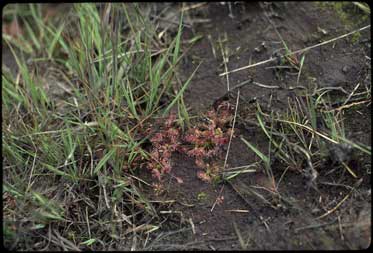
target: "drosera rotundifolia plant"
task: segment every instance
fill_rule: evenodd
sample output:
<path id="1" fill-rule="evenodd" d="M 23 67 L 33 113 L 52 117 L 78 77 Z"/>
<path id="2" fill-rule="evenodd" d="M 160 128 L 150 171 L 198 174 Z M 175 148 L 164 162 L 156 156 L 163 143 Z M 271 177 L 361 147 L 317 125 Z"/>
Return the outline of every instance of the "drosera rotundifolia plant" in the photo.
<path id="1" fill-rule="evenodd" d="M 222 153 L 224 145 L 228 143 L 232 129 L 227 126 L 232 119 L 234 107 L 228 101 L 224 101 L 219 105 L 218 105 L 216 110 L 211 110 L 207 112 L 207 116 L 203 122 L 194 127 L 189 130 L 184 139 L 190 146 L 185 150 L 188 156 L 195 158 L 195 164 L 200 170 L 197 175 L 202 181 L 210 182 L 218 178 L 218 174 L 221 167 L 216 161 Z"/>
<path id="2" fill-rule="evenodd" d="M 206 182 L 211 182 L 218 178 L 220 167 L 217 161 L 222 153 L 225 144 L 227 144 L 232 130 L 229 127 L 229 123 L 232 119 L 233 106 L 229 102 L 224 101 L 214 109 L 208 111 L 203 119 L 190 128 L 183 134 L 180 128 L 176 123 L 176 114 L 170 114 L 157 132 L 150 137 L 150 141 L 152 145 L 149 158 L 147 165 L 148 169 L 152 172 L 153 177 L 161 181 L 164 174 L 170 174 L 172 167 L 172 153 L 179 152 L 195 159 L 195 164 L 198 169 L 197 177 Z M 180 184 L 184 181 L 180 178 L 175 178 Z"/>
<path id="3" fill-rule="evenodd" d="M 172 153 L 176 151 L 180 146 L 180 128 L 175 125 L 176 114 L 170 114 L 168 118 L 164 121 L 164 126 L 150 138 L 152 148 L 150 152 L 150 156 L 149 160 L 147 164 L 148 168 L 152 173 L 152 175 L 160 181 L 162 175 L 166 173 L 170 173 L 172 165 L 171 164 L 171 157 Z"/>

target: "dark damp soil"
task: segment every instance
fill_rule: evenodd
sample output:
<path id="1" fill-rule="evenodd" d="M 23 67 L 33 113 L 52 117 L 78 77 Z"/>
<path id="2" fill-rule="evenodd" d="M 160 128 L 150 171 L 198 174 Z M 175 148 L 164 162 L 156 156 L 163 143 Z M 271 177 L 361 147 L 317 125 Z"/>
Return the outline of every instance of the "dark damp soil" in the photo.
<path id="1" fill-rule="evenodd" d="M 239 175 L 228 182 L 213 184 L 203 182 L 196 176 L 197 169 L 194 160 L 182 154 L 174 154 L 172 175 L 167 182 L 165 193 L 157 197 L 150 191 L 148 197 L 154 200 L 176 200 L 168 206 L 162 206 L 159 214 L 163 221 L 157 233 L 151 233 L 145 249 L 154 250 L 238 250 L 357 249 L 367 248 L 371 241 L 371 157 L 357 155 L 355 164 L 350 165 L 359 177 L 355 179 L 345 172 L 333 171 L 332 164 L 326 163 L 317 169 L 319 173 L 317 190 L 309 187 L 303 175 L 295 171 L 284 172 L 284 164 L 274 163 L 272 168 L 276 182 L 282 177 L 278 190 L 280 197 L 270 193 L 267 189 L 270 185 L 266 175 L 260 171 Z M 271 58 L 275 51 L 283 47 L 280 39 L 265 15 L 264 10 L 275 25 L 288 46 L 293 51 L 307 47 L 349 32 L 365 25 L 353 23 L 347 26 L 332 8 L 323 8 L 311 2 L 278 2 L 269 4 L 259 3 L 231 3 L 231 14 L 228 4 L 209 3 L 186 12 L 186 17 L 194 22 L 184 29 L 183 40 L 187 41 L 199 34 L 203 37 L 191 47 L 185 56 L 179 69 L 184 82 L 201 62 L 202 63 L 185 93 L 185 102 L 191 114 L 200 115 L 211 109 L 218 100 L 227 99 L 235 105 L 237 89 L 233 91 L 231 96 L 227 96 L 227 77 L 218 75 L 225 71 L 220 45 L 228 49 L 227 69 L 231 70 Z M 350 94 L 359 82 L 362 91 L 371 85 L 370 50 L 370 29 L 366 29 L 355 42 L 349 37 L 318 47 L 307 52 L 298 85 L 296 72 L 274 69 L 275 62 L 228 74 L 230 88 L 250 79 L 267 86 L 279 86 L 275 90 L 247 84 L 241 87 L 236 127 L 227 162 L 229 168 L 251 164 L 260 160 L 238 137 L 242 136 L 265 153 L 268 149 L 268 139 L 255 121 L 256 101 L 267 111 L 286 111 L 288 98 L 295 96 L 299 85 L 310 89 L 328 87 L 337 88 L 333 94 L 337 100 L 340 96 L 339 86 Z M 346 138 L 371 146 L 371 103 L 354 106 L 344 111 Z M 3 50 L 3 62 L 11 69 L 16 68 L 7 50 Z M 139 173 L 142 178 L 151 180 L 149 173 Z M 323 218 L 316 219 L 337 206 L 335 210 Z M 223 196 L 222 204 L 215 204 L 217 198 Z M 177 183 L 173 176 L 181 178 L 183 183 Z M 346 200 L 338 206 L 347 195 Z"/>
<path id="2" fill-rule="evenodd" d="M 176 228 L 186 227 L 190 229 L 151 244 L 151 249 L 194 249 L 217 250 L 250 249 L 258 250 L 309 249 L 356 249 L 369 247 L 371 238 L 371 202 L 370 157 L 360 157 L 354 167 L 359 176 L 356 180 L 347 173 L 339 172 L 329 173 L 334 168 L 328 163 L 319 168 L 318 191 L 307 187 L 307 180 L 299 173 L 290 171 L 285 174 L 278 189 L 281 199 L 262 189 L 270 184 L 263 172 L 242 174 L 228 182 L 214 185 L 203 182 L 196 177 L 197 169 L 192 158 L 179 154 L 174 157 L 173 175 L 183 179 L 183 185 L 171 179 L 165 198 L 179 200 L 168 209 L 178 212 L 182 222 Z M 296 50 L 336 37 L 349 31 L 333 9 L 321 8 L 313 3 L 288 2 L 265 5 L 257 3 L 232 4 L 233 19 L 229 15 L 228 5 L 210 3 L 188 13 L 193 18 L 208 20 L 202 23 L 194 23 L 192 28 L 184 29 L 184 39 L 188 40 L 199 34 L 204 36 L 187 53 L 180 71 L 186 80 L 201 61 L 202 63 L 185 94 L 185 103 L 197 114 L 212 108 L 215 102 L 224 97 L 234 104 L 237 97 L 227 98 L 227 78 L 218 76 L 225 71 L 219 40 L 228 51 L 229 59 L 226 66 L 231 70 L 270 58 L 277 49 L 283 47 L 278 36 L 266 17 L 264 9 L 290 48 Z M 255 100 L 266 110 L 283 111 L 287 108 L 287 99 L 295 95 L 293 87 L 297 86 L 297 75 L 287 71 L 275 71 L 271 67 L 277 63 L 271 63 L 245 70 L 229 74 L 230 88 L 250 78 L 259 83 L 281 88 L 271 89 L 250 85 L 242 86 L 237 120 L 236 137 L 232 141 L 227 167 L 241 166 L 254 163 L 258 159 L 237 136 L 241 135 L 264 152 L 268 147 L 268 139 L 255 123 Z M 360 38 L 354 43 L 347 38 L 310 50 L 306 55 L 299 85 L 312 89 L 326 87 L 342 88 L 350 93 L 359 82 L 363 86 L 370 87 L 370 52 L 370 30 L 360 32 Z M 346 137 L 371 146 L 371 103 L 353 107 L 344 112 Z M 316 219 L 337 205 L 348 194 L 360 178 L 362 180 L 357 188 L 339 208 L 324 218 Z M 275 163 L 272 169 L 275 179 L 279 180 L 284 171 L 284 166 Z M 218 196 L 224 196 L 223 204 L 213 206 Z M 333 94 L 337 99 L 340 95 L 337 90 Z"/>

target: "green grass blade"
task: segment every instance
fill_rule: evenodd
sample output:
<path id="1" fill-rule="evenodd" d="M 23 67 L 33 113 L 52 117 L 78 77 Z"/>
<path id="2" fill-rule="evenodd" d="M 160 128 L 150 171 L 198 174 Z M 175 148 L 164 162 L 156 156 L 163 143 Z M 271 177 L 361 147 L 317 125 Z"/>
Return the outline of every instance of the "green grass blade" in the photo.
<path id="1" fill-rule="evenodd" d="M 185 90 L 188 86 L 190 82 L 194 76 L 196 72 L 202 63 L 202 61 L 196 68 L 189 78 L 185 83 L 181 89 L 179 91 L 175 97 L 165 110 L 163 114 L 164 115 L 166 115 L 173 106 L 180 98 L 183 94 Z"/>
<path id="2" fill-rule="evenodd" d="M 96 175 L 107 162 L 115 153 L 116 151 L 115 149 L 111 149 L 108 153 L 106 153 L 102 159 L 100 161 L 94 170 L 94 173 L 96 173 Z"/>
<path id="3" fill-rule="evenodd" d="M 260 157 L 263 162 L 267 165 L 271 164 L 270 163 L 270 161 L 268 157 L 261 152 L 249 142 L 246 140 L 241 136 L 240 139 L 253 151 L 254 151 L 255 154 Z"/>

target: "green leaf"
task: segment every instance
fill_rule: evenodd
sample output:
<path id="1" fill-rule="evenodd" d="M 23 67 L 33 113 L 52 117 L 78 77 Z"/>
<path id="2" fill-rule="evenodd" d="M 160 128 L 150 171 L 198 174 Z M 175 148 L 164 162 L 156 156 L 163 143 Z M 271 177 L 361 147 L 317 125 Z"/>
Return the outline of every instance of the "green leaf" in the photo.
<path id="1" fill-rule="evenodd" d="M 183 94 L 185 90 L 189 84 L 196 72 L 202 63 L 202 61 L 196 68 L 189 78 L 185 83 L 176 96 L 166 109 L 163 114 L 164 115 L 168 113 L 168 112 L 172 107 L 180 98 Z"/>
<path id="2" fill-rule="evenodd" d="M 61 25 L 58 29 L 54 35 L 52 42 L 51 42 L 49 47 L 48 50 L 48 57 L 51 58 L 52 58 L 53 51 L 55 50 L 56 45 L 60 38 L 61 34 L 61 32 L 62 32 L 64 28 L 64 24 L 61 24 Z M 50 31 L 52 34 L 53 36 L 53 31 Z"/>
<path id="3" fill-rule="evenodd" d="M 45 163 L 42 163 L 42 165 L 43 165 L 49 170 L 53 172 L 58 175 L 70 178 L 71 179 L 75 179 L 75 177 L 71 176 L 71 175 L 56 168 L 55 167 Z"/>
<path id="4" fill-rule="evenodd" d="M 255 152 L 257 156 L 258 156 L 262 159 L 265 164 L 269 165 L 270 163 L 270 161 L 268 157 L 261 152 L 255 147 L 241 136 L 242 137 L 240 137 L 243 142 L 253 151 Z"/>
<path id="5" fill-rule="evenodd" d="M 81 243 L 82 244 L 89 246 L 96 242 L 96 239 L 92 239 L 94 238 L 87 240 Z"/>
<path id="6" fill-rule="evenodd" d="M 115 153 L 115 151 L 117 150 L 113 149 L 111 150 L 107 153 L 105 155 L 100 161 L 96 167 L 94 171 L 94 173 L 100 172 L 99 171 L 107 162 Z"/>

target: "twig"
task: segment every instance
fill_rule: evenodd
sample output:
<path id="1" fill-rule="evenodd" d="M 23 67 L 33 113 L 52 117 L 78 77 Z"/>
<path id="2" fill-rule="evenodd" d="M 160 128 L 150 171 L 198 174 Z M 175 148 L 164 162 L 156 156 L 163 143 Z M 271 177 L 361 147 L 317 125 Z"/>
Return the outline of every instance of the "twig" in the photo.
<path id="1" fill-rule="evenodd" d="M 216 57 L 217 59 L 215 50 L 212 40 L 211 35 L 209 33 L 208 38 L 209 39 L 211 46 L 213 55 L 216 60 Z"/>
<path id="2" fill-rule="evenodd" d="M 345 202 L 347 199 L 358 186 L 362 183 L 363 179 L 362 177 L 361 179 L 359 179 L 355 184 L 354 182 L 354 186 L 353 188 L 339 203 L 333 208 L 317 218 L 315 219 L 320 219 L 327 216 L 333 212 L 341 206 L 343 202 Z"/>
<path id="3" fill-rule="evenodd" d="M 326 185 L 337 186 L 344 187 L 349 189 L 353 189 L 353 187 L 347 185 L 335 183 L 325 182 L 318 182 L 318 184 L 322 184 Z"/>
<path id="4" fill-rule="evenodd" d="M 355 87 L 354 89 L 342 105 L 343 106 L 347 104 L 350 100 L 351 98 L 359 87 L 360 85 L 360 83 L 358 83 Z"/>
<path id="5" fill-rule="evenodd" d="M 295 87 L 284 88 L 276 85 L 272 86 L 271 85 L 267 85 L 257 82 L 253 81 L 253 79 L 249 79 L 249 80 L 244 81 L 238 84 L 229 90 L 229 92 L 230 92 L 243 86 L 247 84 L 252 84 L 262 88 L 275 89 L 284 89 L 288 90 L 301 89 L 306 89 L 306 87 L 299 85 Z"/>
<path id="6" fill-rule="evenodd" d="M 355 178 L 357 178 L 357 176 L 345 162 L 341 162 L 342 164 L 349 173 Z"/>
<path id="7" fill-rule="evenodd" d="M 23 135 L 15 138 L 31 137 L 31 136 L 47 134 L 61 133 L 65 131 L 67 131 L 71 128 L 67 128 L 65 129 L 55 130 L 40 132 L 33 133 L 31 134 Z M 71 129 L 71 131 L 77 131 L 81 130 L 86 127 L 92 127 L 100 125 L 97 123 L 99 122 L 85 122 L 84 124 L 80 124 L 80 126 L 76 127 Z"/>
<path id="8" fill-rule="evenodd" d="M 33 174 L 34 169 L 36 161 L 37 153 L 37 149 L 34 156 L 34 157 L 32 166 L 29 178 L 29 180 L 26 192 L 30 189 L 31 185 L 31 181 Z"/>
<path id="9" fill-rule="evenodd" d="M 188 218 L 190 219 L 188 220 L 191 225 L 192 230 L 193 234 L 196 234 L 195 226 L 192 220 L 192 218 Z"/>
<path id="10" fill-rule="evenodd" d="M 321 112 L 327 112 L 340 111 L 342 110 L 353 106 L 362 104 L 367 103 L 372 101 L 370 100 L 363 100 L 365 101 L 360 101 L 356 102 L 341 106 L 337 108 L 329 110 L 321 110 Z"/>
<path id="11" fill-rule="evenodd" d="M 223 49 L 223 44 L 221 40 L 221 38 L 219 38 L 219 41 L 221 52 L 223 59 L 224 66 L 226 73 L 228 70 L 228 68 L 227 63 L 229 62 L 229 58 L 226 54 L 226 50 Z M 230 75 L 226 75 L 227 89 L 229 91 L 230 91 L 229 76 Z"/>
<path id="12" fill-rule="evenodd" d="M 242 67 L 229 71 L 219 74 L 219 76 L 223 76 L 228 74 L 231 73 L 237 72 L 242 70 L 254 67 L 261 65 L 277 60 L 277 59 L 293 55 L 307 51 L 314 48 L 328 44 L 335 41 L 349 36 L 356 33 L 364 30 L 368 28 L 372 25 L 368 25 L 366 26 L 361 28 L 353 31 L 351 32 L 337 37 L 308 47 L 292 52 L 288 53 L 284 55 L 281 55 L 277 57 L 272 57 L 269 59 L 253 64 Z"/>
<path id="13" fill-rule="evenodd" d="M 229 212 L 244 213 L 249 213 L 250 211 L 249 210 L 237 209 L 232 209 L 234 210 L 228 209 L 230 210 L 226 210 L 224 211 Z"/>
<path id="14" fill-rule="evenodd" d="M 233 168 L 225 169 L 224 172 L 230 172 L 235 171 L 241 169 L 245 169 L 256 166 L 258 163 L 259 162 L 255 162 L 255 163 L 247 165 L 234 167 Z"/>
<path id="15" fill-rule="evenodd" d="M 251 79 L 244 81 L 238 84 L 229 90 L 229 92 L 230 92 L 241 87 L 245 85 L 253 82 L 253 80 Z"/>
<path id="16" fill-rule="evenodd" d="M 218 195 L 218 196 L 215 201 L 210 211 L 211 212 L 212 212 L 216 205 L 218 201 L 218 199 L 219 199 L 224 188 L 224 185 L 223 185 Z"/>
<path id="17" fill-rule="evenodd" d="M 227 161 L 230 149 L 232 139 L 234 131 L 235 124 L 236 120 L 237 112 L 239 101 L 240 94 L 240 90 L 238 90 L 237 95 L 236 105 L 234 117 L 232 127 L 232 129 L 229 142 L 226 155 L 225 158 L 224 164 L 223 167 L 223 171 L 226 167 Z"/>
<path id="18" fill-rule="evenodd" d="M 321 133 L 305 125 L 300 124 L 300 123 L 288 121 L 286 120 L 276 119 L 276 121 L 285 122 L 283 123 L 293 124 L 295 125 L 306 129 L 312 133 L 314 133 L 327 140 L 335 144 L 339 144 L 340 143 L 336 141 Z"/>
<path id="19" fill-rule="evenodd" d="M 198 8 L 207 4 L 206 2 L 204 3 L 199 3 L 191 5 L 186 7 L 182 7 L 181 12 L 186 11 L 193 9 Z"/>
<path id="20" fill-rule="evenodd" d="M 105 184 L 102 185 L 103 190 L 105 203 L 107 208 L 110 209 L 110 206 L 108 201 L 106 189 Z"/>
<path id="21" fill-rule="evenodd" d="M 243 238 L 238 228 L 236 223 L 234 222 L 233 221 L 233 226 L 239 240 L 239 242 L 241 246 L 242 249 L 245 250 L 247 249 L 247 246 L 243 239 Z"/>
<path id="22" fill-rule="evenodd" d="M 320 219 L 325 217 L 332 213 L 337 209 L 344 203 L 342 202 L 345 202 L 351 194 L 351 192 L 345 196 L 335 207 L 328 211 L 324 214 L 316 218 L 316 219 Z"/>
<path id="23" fill-rule="evenodd" d="M 260 219 L 265 226 L 268 232 L 270 232 L 270 228 L 268 224 L 267 223 L 268 218 L 267 220 L 263 220 L 265 219 L 261 216 L 259 216 Z"/>
<path id="24" fill-rule="evenodd" d="M 86 220 L 88 232 L 89 238 L 91 238 L 91 232 L 89 220 L 88 209 L 87 205 L 86 207 L 86 211 L 85 209 L 86 213 L 85 217 L 86 215 Z"/>
<path id="25" fill-rule="evenodd" d="M 299 82 L 303 66 L 305 57 L 305 55 L 303 55 L 301 59 L 300 64 L 299 70 L 297 78 L 297 84 L 298 86 Z"/>
<path id="26" fill-rule="evenodd" d="M 320 92 L 325 90 L 329 91 L 327 90 L 339 90 L 347 95 L 350 94 L 344 89 L 342 88 L 344 87 L 324 87 L 319 89 L 318 89 L 314 91 L 312 95 L 314 95 L 317 93 L 315 92 Z"/>
<path id="27" fill-rule="evenodd" d="M 254 82 L 251 83 L 259 87 L 271 89 L 280 89 L 281 87 L 276 85 L 274 86 L 267 85 L 259 83 L 254 81 Z"/>
<path id="28" fill-rule="evenodd" d="M 342 242 L 344 239 L 343 233 L 343 229 L 341 225 L 341 219 L 339 214 L 338 217 L 338 223 L 339 227 L 338 225 L 339 229 Z"/>

